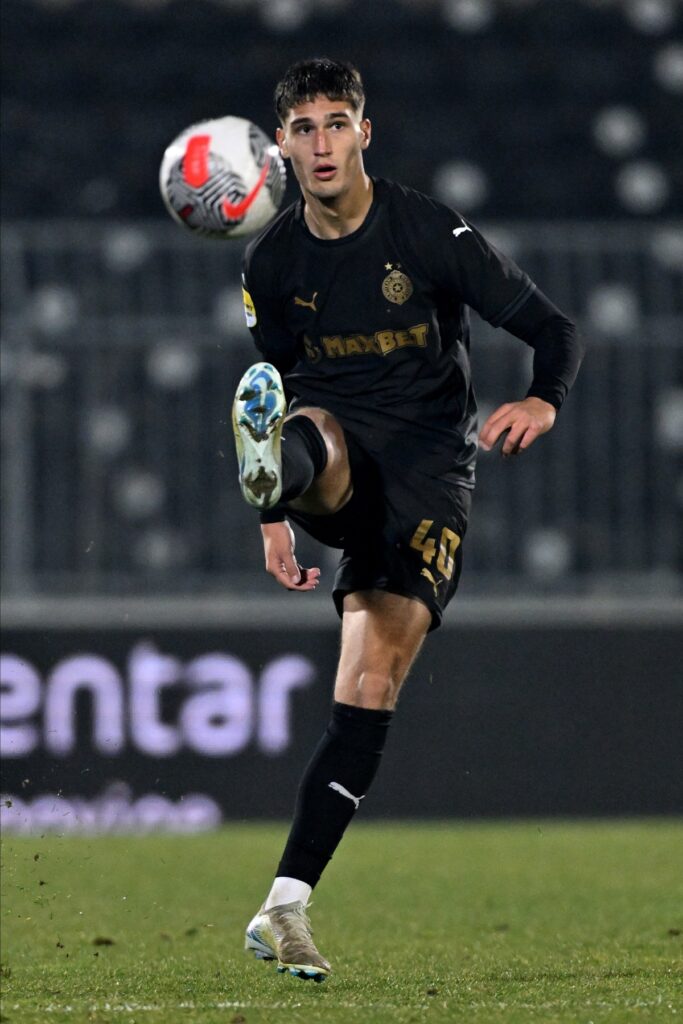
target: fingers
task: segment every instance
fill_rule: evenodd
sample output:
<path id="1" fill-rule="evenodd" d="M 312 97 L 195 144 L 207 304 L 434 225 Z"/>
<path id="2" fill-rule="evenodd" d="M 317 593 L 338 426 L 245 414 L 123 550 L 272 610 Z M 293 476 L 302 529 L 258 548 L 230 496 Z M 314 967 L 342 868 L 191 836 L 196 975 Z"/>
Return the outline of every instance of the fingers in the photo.
<path id="1" fill-rule="evenodd" d="M 511 427 L 508 432 L 501 449 L 502 455 L 505 457 L 518 454 L 520 450 L 528 446 L 533 439 L 533 428 L 524 422 L 521 422 Z"/>
<path id="2" fill-rule="evenodd" d="M 316 567 L 308 569 L 303 568 L 295 561 L 287 559 L 266 566 L 267 570 L 281 586 L 288 590 L 307 591 L 316 589 L 320 576 L 320 568 Z"/>
<path id="3" fill-rule="evenodd" d="M 510 427 L 510 412 L 513 407 L 509 402 L 502 406 L 493 413 L 489 417 L 480 431 L 479 440 L 479 446 L 485 451 L 489 451 L 497 443 L 501 436 Z"/>
<path id="4" fill-rule="evenodd" d="M 317 588 L 321 570 L 317 567 L 306 569 L 299 565 L 295 556 L 295 540 L 294 533 L 287 521 L 260 525 L 264 543 L 265 565 L 266 571 L 282 586 L 288 590 L 308 591 Z"/>
<path id="5" fill-rule="evenodd" d="M 501 452 L 504 457 L 515 455 L 525 450 L 542 434 L 552 427 L 556 411 L 547 403 L 541 402 L 538 408 L 536 399 L 527 399 L 522 402 L 504 404 L 489 417 L 480 432 L 479 445 L 484 451 L 489 451 L 503 437 Z M 536 403 L 532 408 L 530 403 Z"/>
<path id="6" fill-rule="evenodd" d="M 526 449 L 539 437 L 542 432 L 540 429 L 535 426 L 530 426 L 522 436 L 518 445 L 518 450 L 522 451 Z"/>
<path id="7" fill-rule="evenodd" d="M 315 590 L 319 582 L 320 574 L 320 570 L 318 567 L 307 569 L 299 566 L 300 576 L 300 582 L 292 588 L 298 591 L 306 591 Z"/>

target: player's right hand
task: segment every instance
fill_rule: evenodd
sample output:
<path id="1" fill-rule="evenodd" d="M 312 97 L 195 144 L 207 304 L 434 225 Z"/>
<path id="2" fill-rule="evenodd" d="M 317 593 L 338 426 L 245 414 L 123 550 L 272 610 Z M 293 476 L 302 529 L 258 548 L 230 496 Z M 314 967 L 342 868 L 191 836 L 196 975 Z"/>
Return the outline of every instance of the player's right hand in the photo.
<path id="1" fill-rule="evenodd" d="M 261 529 L 263 539 L 266 571 L 272 575 L 278 583 L 288 590 L 305 591 L 314 590 L 319 582 L 320 567 L 305 569 L 298 564 L 295 557 L 295 537 L 292 529 L 287 521 L 262 524 Z"/>

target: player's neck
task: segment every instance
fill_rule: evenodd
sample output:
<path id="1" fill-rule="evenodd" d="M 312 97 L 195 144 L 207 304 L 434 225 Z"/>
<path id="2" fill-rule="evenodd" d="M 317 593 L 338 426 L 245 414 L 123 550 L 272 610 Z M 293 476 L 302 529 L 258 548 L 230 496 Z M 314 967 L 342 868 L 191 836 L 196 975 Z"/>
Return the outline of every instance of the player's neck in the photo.
<path id="1" fill-rule="evenodd" d="M 326 202 L 305 192 L 304 217 L 307 225 L 312 234 L 321 239 L 334 239 L 343 237 L 357 230 L 363 223 L 372 204 L 373 196 L 373 182 L 366 173 L 359 177 L 357 185 L 346 193 Z"/>

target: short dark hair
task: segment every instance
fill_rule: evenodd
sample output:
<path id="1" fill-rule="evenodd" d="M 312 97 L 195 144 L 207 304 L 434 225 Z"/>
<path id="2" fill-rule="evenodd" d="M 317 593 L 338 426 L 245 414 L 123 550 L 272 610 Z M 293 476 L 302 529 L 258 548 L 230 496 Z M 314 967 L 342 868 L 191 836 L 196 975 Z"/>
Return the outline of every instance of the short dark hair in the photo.
<path id="1" fill-rule="evenodd" d="M 325 58 L 315 58 L 301 61 L 290 66 L 276 86 L 274 96 L 276 113 L 283 125 L 288 114 L 294 107 L 304 102 L 311 102 L 320 94 L 332 100 L 343 99 L 347 101 L 355 112 L 362 112 L 365 100 L 365 96 L 360 73 L 352 64 Z"/>

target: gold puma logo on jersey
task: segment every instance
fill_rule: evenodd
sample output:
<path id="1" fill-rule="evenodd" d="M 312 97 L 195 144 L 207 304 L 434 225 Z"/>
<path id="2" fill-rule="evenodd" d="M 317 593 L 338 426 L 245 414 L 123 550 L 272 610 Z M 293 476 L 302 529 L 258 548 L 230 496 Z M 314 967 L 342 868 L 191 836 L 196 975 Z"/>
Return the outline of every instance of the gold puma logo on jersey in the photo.
<path id="1" fill-rule="evenodd" d="M 318 293 L 317 291 L 314 291 L 311 301 L 307 301 L 297 296 L 294 297 L 294 301 L 295 305 L 310 308 L 317 313 L 317 308 L 315 304 Z"/>

